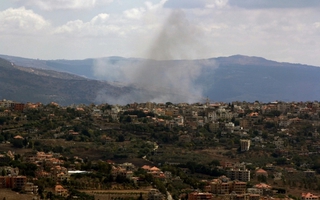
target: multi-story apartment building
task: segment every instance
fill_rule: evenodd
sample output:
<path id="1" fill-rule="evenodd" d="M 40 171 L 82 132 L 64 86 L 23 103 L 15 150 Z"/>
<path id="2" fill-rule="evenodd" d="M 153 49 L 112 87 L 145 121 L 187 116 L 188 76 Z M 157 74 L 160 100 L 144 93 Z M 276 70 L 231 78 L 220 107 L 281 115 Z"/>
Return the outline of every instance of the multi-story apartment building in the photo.
<path id="1" fill-rule="evenodd" d="M 249 119 L 245 118 L 244 118 L 240 120 L 240 127 L 244 127 L 242 128 L 246 129 L 250 128 L 251 124 L 251 121 Z"/>
<path id="2" fill-rule="evenodd" d="M 229 181 L 231 180 L 225 177 L 222 177 L 218 179 L 215 179 L 211 182 L 207 191 L 209 191 L 213 194 L 231 194 L 229 193 L 244 194 L 246 191 L 246 182 L 236 181 Z"/>
<path id="3" fill-rule="evenodd" d="M 21 103 L 14 103 L 13 108 L 15 111 L 23 111 L 25 107 L 25 104 Z"/>
<path id="4" fill-rule="evenodd" d="M 11 188 L 22 188 L 25 184 L 27 181 L 27 180 L 26 176 L 12 176 L 11 179 Z"/>
<path id="5" fill-rule="evenodd" d="M 233 180 L 232 185 L 231 189 L 233 193 L 234 192 L 238 194 L 244 194 L 246 191 L 246 182 L 238 181 L 234 181 Z"/>
<path id="6" fill-rule="evenodd" d="M 241 150 L 242 152 L 247 151 L 249 150 L 251 142 L 250 140 L 240 140 Z"/>
<path id="7" fill-rule="evenodd" d="M 232 180 L 237 180 L 246 182 L 250 181 L 250 171 L 246 169 L 231 169 L 226 171 L 227 172 L 226 176 Z"/>
<path id="8" fill-rule="evenodd" d="M 211 200 L 213 196 L 212 193 L 208 193 L 196 192 L 191 192 L 193 193 L 189 193 L 188 196 L 188 200 Z"/>
<path id="9" fill-rule="evenodd" d="M 8 100 L 4 99 L 0 101 L 0 107 L 3 108 L 12 108 L 14 104 L 14 102 L 10 100 Z"/>
<path id="10" fill-rule="evenodd" d="M 24 186 L 23 188 L 24 192 L 32 194 L 37 194 L 38 190 L 38 186 L 37 186 L 30 182 L 27 182 Z"/>
<path id="11" fill-rule="evenodd" d="M 220 180 L 221 179 L 216 179 L 214 180 L 210 183 L 210 185 L 211 193 L 216 194 L 229 194 L 230 192 L 230 188 L 232 187 L 231 184 L 232 182 Z"/>
<path id="12" fill-rule="evenodd" d="M 26 184 L 27 180 L 26 176 L 0 176 L 0 188 L 19 188 L 21 189 Z"/>

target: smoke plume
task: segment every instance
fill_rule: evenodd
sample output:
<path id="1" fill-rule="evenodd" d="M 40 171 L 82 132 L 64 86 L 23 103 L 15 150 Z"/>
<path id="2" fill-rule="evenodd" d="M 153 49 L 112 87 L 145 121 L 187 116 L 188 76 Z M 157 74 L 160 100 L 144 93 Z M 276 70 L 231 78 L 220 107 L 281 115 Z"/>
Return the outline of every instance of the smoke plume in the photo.
<path id="1" fill-rule="evenodd" d="M 106 80 L 111 81 L 124 83 L 128 86 L 135 88 L 122 95 L 115 97 L 108 95 L 99 94 L 98 98 L 100 102 L 104 98 L 104 102 L 122 104 L 136 102 L 145 102 L 149 101 L 154 102 L 186 102 L 191 103 L 203 100 L 202 87 L 195 83 L 206 67 L 211 67 L 215 64 L 199 60 L 191 60 L 201 56 L 202 52 L 206 51 L 206 47 L 201 40 L 201 34 L 195 25 L 190 24 L 183 12 L 178 10 L 172 12 L 166 21 L 158 35 L 151 46 L 149 51 L 146 55 L 148 59 L 142 60 L 119 60 L 115 62 L 103 59 L 96 61 L 95 66 L 96 75 L 101 75 L 105 76 Z"/>

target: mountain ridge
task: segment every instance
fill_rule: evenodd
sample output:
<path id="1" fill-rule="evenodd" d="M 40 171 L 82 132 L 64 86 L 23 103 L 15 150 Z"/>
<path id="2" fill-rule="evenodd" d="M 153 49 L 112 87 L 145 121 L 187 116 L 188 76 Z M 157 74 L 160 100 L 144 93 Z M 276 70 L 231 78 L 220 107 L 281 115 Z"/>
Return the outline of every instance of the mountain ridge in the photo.
<path id="1" fill-rule="evenodd" d="M 0 58 L 0 72 L 1 70 L 0 79 L 0 98 L 5 99 L 10 99 L 21 102 L 40 102 L 45 103 L 56 102 L 63 105 L 78 104 L 84 103 L 85 104 L 94 103 L 99 92 L 105 88 L 108 88 L 109 92 L 116 94 L 119 88 L 117 88 L 105 82 L 95 80 L 91 80 L 59 72 L 53 72 L 53 74 L 61 74 L 58 76 L 52 76 L 52 72 L 48 72 L 48 70 L 40 70 L 46 74 L 41 74 L 33 73 L 39 71 L 39 69 L 34 68 L 30 68 L 33 72 L 29 70 L 22 70 L 23 68 L 15 65 L 10 62 Z"/>
<path id="2" fill-rule="evenodd" d="M 191 98 L 200 100 L 208 96 L 211 100 L 228 102 L 235 101 L 253 101 L 257 100 L 265 102 L 277 100 L 290 101 L 295 101 L 320 100 L 320 67 L 310 65 L 272 61 L 261 57 L 237 55 L 233 56 L 194 60 L 168 60 L 164 61 L 148 60 L 138 58 L 108 57 L 96 59 L 74 60 L 47 60 L 26 59 L 18 57 L 5 56 L 15 67 L 21 71 L 27 71 L 52 78 L 58 78 L 65 80 L 62 87 L 75 87 L 75 81 L 86 81 L 90 86 L 85 90 L 81 90 L 77 87 L 76 91 L 81 93 L 86 93 L 86 98 L 77 95 L 77 102 L 96 102 L 100 103 L 105 102 L 110 102 L 110 97 L 112 102 L 130 103 L 136 101 L 144 102 L 156 100 L 159 92 L 166 97 L 168 101 L 176 100 L 175 96 L 180 94 L 178 88 L 190 86 L 181 92 L 181 96 L 178 100 L 185 100 L 181 97 L 188 95 L 199 96 L 199 98 Z M 148 81 L 143 85 L 132 82 L 128 82 L 134 74 L 143 73 L 142 78 L 155 82 L 159 81 L 165 83 L 165 86 L 150 85 Z M 73 100 L 68 97 L 68 104 Z M 17 89 L 13 82 L 11 87 Z M 175 82 L 169 82 L 176 78 Z M 56 87 L 61 83 L 55 83 Z M 173 92 L 171 88 L 177 88 Z M 190 81 L 183 80 L 190 78 Z M 180 76 L 181 72 L 185 76 Z M 85 88 L 85 83 L 81 86 Z M 66 95 L 65 91 L 62 96 Z M 155 69 L 159 71 L 151 71 Z"/>
<path id="3" fill-rule="evenodd" d="M 21 62 L 23 62 L 23 66 L 26 67 L 34 67 L 31 62 L 37 62 L 41 63 L 50 62 L 70 62 L 74 61 L 76 62 L 97 60 L 98 59 L 108 59 L 125 60 L 123 59 L 132 60 L 143 61 L 147 60 L 160 61 L 192 61 L 183 59 L 179 60 L 157 60 L 141 58 L 115 56 L 99 57 L 95 58 L 73 59 L 47 59 L 49 60 L 42 59 L 38 59 L 26 58 L 18 56 L 14 56 L 2 54 L 0 54 L 0 58 L 2 58 L 11 62 L 14 62 L 17 66 Z M 312 67 L 320 67 L 320 66 L 311 65 L 309 64 L 299 63 L 295 63 L 276 61 L 264 58 L 265 57 L 255 56 L 251 56 L 239 54 L 234 54 L 236 55 L 224 56 L 214 57 L 198 59 L 195 59 L 195 61 L 212 60 L 217 60 L 221 62 L 225 62 L 222 60 L 227 59 L 229 63 L 231 59 L 232 60 L 237 60 L 252 59 L 265 62 L 269 64 L 271 63 L 276 64 L 285 64 L 298 65 Z M 41 68 L 39 67 L 35 66 L 37 67 L 35 68 Z M 239 64 L 239 62 L 236 63 Z M 27 62 L 29 61 L 30 63 Z"/>

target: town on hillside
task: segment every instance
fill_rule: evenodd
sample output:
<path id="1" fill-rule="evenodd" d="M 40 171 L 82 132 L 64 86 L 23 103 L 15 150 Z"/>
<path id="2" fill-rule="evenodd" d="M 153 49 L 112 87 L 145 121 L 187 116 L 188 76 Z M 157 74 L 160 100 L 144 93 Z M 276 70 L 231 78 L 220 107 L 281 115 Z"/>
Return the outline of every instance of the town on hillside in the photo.
<path id="1" fill-rule="evenodd" d="M 0 104 L 0 199 L 92 199 L 123 200 L 127 199 L 164 200 L 180 199 L 185 200 L 253 200 L 272 199 L 319 200 L 320 194 L 320 106 L 318 101 L 308 102 L 286 102 L 278 101 L 266 103 L 258 102 L 232 102 L 228 103 L 218 102 L 212 103 L 208 100 L 204 103 L 157 103 L 151 102 L 120 105 L 100 104 L 61 106 L 54 102 L 47 104 L 29 102 L 24 103 L 3 99 Z"/>

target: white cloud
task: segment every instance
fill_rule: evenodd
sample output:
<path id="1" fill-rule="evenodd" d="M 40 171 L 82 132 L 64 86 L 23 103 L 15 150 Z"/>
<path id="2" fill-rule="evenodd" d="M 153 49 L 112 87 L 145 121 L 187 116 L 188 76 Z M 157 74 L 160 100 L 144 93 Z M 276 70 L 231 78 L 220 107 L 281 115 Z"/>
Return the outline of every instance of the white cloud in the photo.
<path id="1" fill-rule="evenodd" d="M 303 6 L 304 2 L 296 0 L 290 6 L 280 2 L 270 2 L 266 0 L 209 0 L 147 0 L 132 1 L 116 0 L 6 0 L 11 2 L 6 10 L 0 10 L 0 49 L 3 53 L 10 52 L 16 52 L 17 47 L 25 55 L 29 54 L 43 56 L 47 58 L 74 58 L 97 57 L 113 55 L 132 57 L 148 57 L 148 53 L 158 35 L 163 31 L 172 10 L 177 9 L 183 11 L 189 24 L 196 25 L 198 31 L 195 35 L 201 44 L 205 43 L 209 48 L 202 51 L 198 51 L 202 58 L 207 57 L 226 56 L 234 54 L 240 54 L 260 56 L 276 60 L 320 65 L 320 57 L 316 56 L 320 53 L 320 27 L 318 7 L 318 0 L 310 0 L 314 3 Z M 31 40 L 28 36 L 37 34 L 37 39 Z M 36 41 L 42 48 L 34 48 Z M 60 9 L 69 9 L 66 13 Z M 15 49 L 11 44 L 16 43 Z M 13 9 L 9 6 L 18 6 Z M 283 0 L 287 3 L 291 0 Z M 30 48 L 35 49 L 31 53 Z M 181 48 L 183 50 L 192 48 Z M 171 31 L 174 33 L 174 26 Z M 103 4 L 109 6 L 99 6 Z M 174 41 L 169 43 L 174 45 Z M 256 2 L 253 6 L 252 2 Z"/>
<path id="2" fill-rule="evenodd" d="M 162 7 L 166 0 L 161 0 L 158 4 L 154 4 L 150 2 L 145 2 L 144 7 L 138 7 L 126 10 L 119 14 L 114 14 L 101 13 L 94 17 L 90 20 L 86 21 L 78 19 L 79 20 L 73 20 L 68 22 L 63 25 L 56 28 L 54 33 L 64 36 L 79 37 L 103 37 L 113 39 L 122 39 L 127 36 L 128 41 L 127 41 L 130 45 L 132 40 L 137 41 L 143 41 L 145 45 L 149 39 L 161 28 L 161 25 L 166 18 L 168 14 Z"/>
<path id="3" fill-rule="evenodd" d="M 123 12 L 124 14 L 127 18 L 136 19 L 141 19 L 146 11 L 143 7 L 139 8 L 135 8 L 127 10 Z"/>
<path id="4" fill-rule="evenodd" d="M 207 8 L 220 8 L 224 7 L 228 5 L 228 0 L 207 0 L 206 7 Z"/>
<path id="5" fill-rule="evenodd" d="M 187 0 L 168 0 L 165 4 L 164 6 L 168 8 L 179 9 L 196 9 L 213 8 L 221 8 L 227 6 L 229 1 L 227 0 Z"/>
<path id="6" fill-rule="evenodd" d="M 85 25 L 85 23 L 83 21 L 79 20 L 73 20 L 75 21 L 70 21 L 66 23 L 66 24 L 62 26 L 57 28 L 55 32 L 58 33 L 72 33 L 78 31 L 80 31 Z"/>
<path id="7" fill-rule="evenodd" d="M 102 13 L 98 15 L 91 19 L 93 20 L 89 21 L 93 24 L 103 24 L 107 22 L 109 18 L 109 14 L 105 13 Z"/>
<path id="8" fill-rule="evenodd" d="M 168 0 L 165 4 L 164 6 L 167 8 L 178 9 L 189 9 L 200 8 L 204 8 L 205 6 L 205 2 L 206 0 L 174 0 Z"/>
<path id="9" fill-rule="evenodd" d="M 283 0 L 279 1 L 261 0 L 229 0 L 229 4 L 232 6 L 244 8 L 249 9 L 264 9 L 283 8 L 300 8 L 298 9 L 305 8 L 310 8 L 319 7 L 320 5 L 320 1 L 318 0 L 310 0 L 306 1 L 298 0 Z"/>
<path id="10" fill-rule="evenodd" d="M 313 24 L 315 28 L 320 28 L 320 22 L 316 22 Z"/>
<path id="11" fill-rule="evenodd" d="M 208 12 L 207 10 L 193 11 L 199 13 L 193 16 L 193 12 L 189 12 L 199 24 L 205 32 L 205 38 L 212 47 L 212 56 L 222 55 L 229 56 L 227 55 L 239 54 L 261 56 L 270 59 L 281 61 L 307 63 L 311 64 L 311 59 L 309 59 L 314 53 L 319 51 L 317 47 L 319 44 L 319 35 L 316 31 L 317 23 L 313 20 L 319 17 L 318 11 L 312 8 L 294 9 L 247 9 L 226 7 L 216 12 Z M 319 63 L 320 59 L 317 59 Z"/>
<path id="12" fill-rule="evenodd" d="M 153 2 L 147 1 L 146 0 L 145 4 L 148 10 L 153 10 L 163 8 L 163 7 L 168 0 L 161 0 L 159 3 L 155 4 L 151 3 Z"/>
<path id="13" fill-rule="evenodd" d="M 18 2 L 22 2 L 25 4 L 35 6 L 43 10 L 56 10 L 63 9 L 61 10 L 76 9 L 91 9 L 99 5 L 105 5 L 109 3 L 113 2 L 113 0 L 15 0 Z"/>
<path id="14" fill-rule="evenodd" d="M 50 23 L 47 21 L 41 16 L 35 13 L 31 10 L 28 10 L 23 7 L 21 7 L 16 9 L 10 8 L 4 11 L 0 12 L 0 32 L 3 33 L 15 34 L 19 35 L 26 34 L 35 34 L 45 30 L 50 27 Z"/>
<path id="15" fill-rule="evenodd" d="M 121 34 L 121 29 L 120 31 L 121 26 L 113 24 L 114 23 L 109 22 L 110 15 L 106 13 L 100 13 L 89 21 L 85 22 L 81 20 L 76 20 L 70 21 L 63 25 L 55 29 L 54 34 L 57 34 L 70 37 L 100 37 L 114 35 L 116 34 L 119 35 Z"/>

